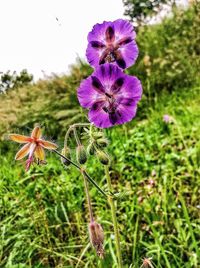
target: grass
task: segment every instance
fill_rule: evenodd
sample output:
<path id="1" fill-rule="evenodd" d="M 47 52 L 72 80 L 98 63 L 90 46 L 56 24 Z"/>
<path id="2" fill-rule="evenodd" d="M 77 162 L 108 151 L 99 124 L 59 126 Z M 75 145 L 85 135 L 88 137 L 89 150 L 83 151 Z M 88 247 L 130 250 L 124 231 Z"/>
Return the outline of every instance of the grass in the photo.
<path id="1" fill-rule="evenodd" d="M 140 106 L 138 110 L 138 118 L 131 123 L 124 126 L 107 130 L 107 135 L 110 140 L 109 150 L 112 158 L 111 177 L 115 192 L 119 192 L 117 213 L 119 224 L 124 267 L 139 268 L 142 264 L 142 258 L 151 256 L 155 267 L 184 268 L 200 267 L 200 219 L 200 210 L 199 187 L 200 181 L 200 145 L 199 141 L 200 125 L 199 87 L 189 89 L 184 89 L 168 93 L 156 95 L 148 110 L 140 114 Z M 12 268 L 75 267 L 115 267 L 116 258 L 109 206 L 103 196 L 90 185 L 90 190 L 96 217 L 103 226 L 105 233 L 105 243 L 106 257 L 104 261 L 98 260 L 89 244 L 87 228 L 88 215 L 85 201 L 83 180 L 79 173 L 73 168 L 64 170 L 57 155 L 50 154 L 47 159 L 49 164 L 45 166 L 35 166 L 28 173 L 24 173 L 23 165 L 14 162 L 14 155 L 17 150 L 17 146 L 4 141 L 1 145 L 0 192 L 0 226 L 1 230 L 0 241 L 0 267 Z M 96 160 L 89 159 L 87 166 L 89 174 L 106 191 L 104 172 Z M 170 114 L 177 122 L 170 124 L 164 123 L 162 118 L 164 114 Z"/>

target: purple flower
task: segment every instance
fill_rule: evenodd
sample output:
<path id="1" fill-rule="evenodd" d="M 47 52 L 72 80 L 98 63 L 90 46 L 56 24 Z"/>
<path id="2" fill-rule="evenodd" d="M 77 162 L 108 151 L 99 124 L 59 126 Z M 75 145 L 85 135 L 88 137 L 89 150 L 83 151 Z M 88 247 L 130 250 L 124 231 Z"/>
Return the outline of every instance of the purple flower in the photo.
<path id="1" fill-rule="evenodd" d="M 166 114 L 163 116 L 163 121 L 166 123 L 172 123 L 173 121 L 173 119 L 170 115 Z"/>
<path id="2" fill-rule="evenodd" d="M 86 54 L 88 61 L 92 66 L 96 67 L 99 65 L 106 63 L 113 63 L 117 64 L 120 68 L 124 69 L 129 67 L 134 63 L 138 56 L 138 49 L 137 45 L 135 41 L 136 34 L 132 25 L 132 24 L 127 21 L 122 19 L 118 19 L 113 22 L 105 22 L 105 21 L 101 24 L 96 24 L 88 35 L 88 41 L 89 43 L 87 49 Z"/>
<path id="3" fill-rule="evenodd" d="M 94 123 L 95 126 L 102 128 L 106 128 L 111 127 L 115 125 L 122 124 L 129 121 L 136 115 L 137 103 L 141 99 L 142 91 L 142 87 L 140 81 L 136 77 L 127 75 L 123 73 L 121 69 L 116 66 L 112 64 L 107 63 L 98 67 L 94 73 L 82 82 L 78 90 L 78 98 L 81 105 L 82 106 L 89 109 L 89 120 Z"/>

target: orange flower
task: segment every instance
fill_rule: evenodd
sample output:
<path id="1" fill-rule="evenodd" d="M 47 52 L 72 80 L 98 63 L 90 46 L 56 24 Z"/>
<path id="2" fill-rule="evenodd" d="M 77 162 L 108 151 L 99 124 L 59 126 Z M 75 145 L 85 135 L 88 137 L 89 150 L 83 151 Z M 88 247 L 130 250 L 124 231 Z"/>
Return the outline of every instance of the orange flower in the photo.
<path id="1" fill-rule="evenodd" d="M 45 159 L 45 155 L 44 148 L 46 149 L 53 150 L 57 148 L 58 146 L 54 143 L 47 141 L 43 140 L 41 130 L 39 126 L 36 126 L 33 130 L 30 137 L 28 136 L 21 135 L 15 134 L 10 134 L 9 137 L 12 140 L 19 143 L 25 143 L 25 144 L 17 153 L 15 157 L 15 160 L 20 160 L 26 156 L 28 155 L 28 159 L 26 162 L 26 172 L 30 167 L 30 166 L 34 160 L 34 156 L 37 160 L 39 160 L 43 161 Z"/>

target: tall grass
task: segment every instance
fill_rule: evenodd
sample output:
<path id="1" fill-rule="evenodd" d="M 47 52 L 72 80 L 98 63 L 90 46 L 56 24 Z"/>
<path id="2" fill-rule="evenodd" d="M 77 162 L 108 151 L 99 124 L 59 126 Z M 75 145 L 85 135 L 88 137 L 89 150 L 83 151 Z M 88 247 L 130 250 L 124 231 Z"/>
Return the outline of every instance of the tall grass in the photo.
<path id="1" fill-rule="evenodd" d="M 118 202 L 119 206 L 117 214 L 119 222 L 124 267 L 140 267 L 143 256 L 152 257 L 155 267 L 199 267 L 199 225 L 199 185 L 200 181 L 199 156 L 199 138 L 200 128 L 199 111 L 199 89 L 187 90 L 182 90 L 182 96 L 176 90 L 172 95 L 163 93 L 155 103 L 155 107 L 148 115 L 146 119 L 126 125 L 124 129 L 119 127 L 106 132 L 112 142 L 109 149 L 112 154 L 112 161 L 111 178 L 114 185 L 114 191 L 120 191 Z M 13 161 L 14 152 L 12 147 L 5 157 L 1 156 L 0 183 L 1 205 L 0 215 L 1 222 L 0 267 L 113 267 L 116 259 L 114 251 L 113 231 L 111 227 L 111 216 L 105 200 L 95 189 L 91 189 L 92 200 L 95 212 L 104 228 L 106 239 L 106 258 L 102 263 L 96 258 L 89 244 L 86 222 L 88 217 L 84 197 L 82 179 L 76 171 L 72 169 L 63 170 L 59 160 L 53 155 L 48 156 L 48 165 L 41 167 L 36 166 L 29 173 L 25 174 L 22 166 Z M 89 172 L 105 191 L 103 172 L 97 163 L 90 160 L 88 167 Z M 167 124 L 163 122 L 162 117 L 166 112 L 175 118 L 177 123 Z"/>

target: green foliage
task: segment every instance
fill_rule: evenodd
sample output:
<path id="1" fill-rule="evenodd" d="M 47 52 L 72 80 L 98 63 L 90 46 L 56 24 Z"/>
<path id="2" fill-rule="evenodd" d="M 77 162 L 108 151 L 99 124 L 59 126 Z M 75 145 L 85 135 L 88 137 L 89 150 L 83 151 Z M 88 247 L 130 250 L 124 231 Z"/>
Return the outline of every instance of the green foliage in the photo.
<path id="1" fill-rule="evenodd" d="M 181 10 L 175 10 L 173 14 L 173 18 L 166 19 L 160 24 L 149 27 L 148 25 L 140 28 L 137 38 L 137 42 L 140 49 L 140 54 L 136 65 L 129 69 L 129 74 L 140 76 L 146 94 L 149 96 L 165 89 L 172 91 L 176 88 L 180 90 L 184 87 L 188 87 L 195 84 L 199 83 L 200 71 L 200 32 L 199 28 L 200 20 L 200 4 L 193 6 L 189 9 L 185 11 Z"/>
<path id="2" fill-rule="evenodd" d="M 170 5 L 175 4 L 175 1 L 173 0 L 141 0 L 123 0 L 123 1 L 125 8 L 125 15 L 129 16 L 131 20 L 132 21 L 137 23 L 137 25 L 140 25 L 148 22 L 152 17 L 154 15 L 160 12 L 160 11 L 165 3 L 166 4 Z"/>
<path id="3" fill-rule="evenodd" d="M 122 245 L 124 267 L 141 267 L 143 257 L 152 257 L 156 267 L 180 268 L 185 267 L 190 268 L 199 267 L 199 256 L 200 226 L 199 216 L 200 148 L 199 138 L 200 128 L 199 112 L 200 88 L 182 89 L 182 94 L 175 90 L 172 94 L 164 93 L 159 95 L 146 119 L 134 121 L 123 127 L 117 127 L 106 131 L 110 141 L 109 150 L 112 155 L 111 177 L 118 202 L 118 209 L 117 213 L 120 229 Z M 1 167 L 0 172 L 0 226 L 1 230 L 0 255 L 0 267 L 50 267 L 115 267 L 115 255 L 111 224 L 111 215 L 106 200 L 90 185 L 93 206 L 99 223 L 103 226 L 106 239 L 105 247 L 106 257 L 102 263 L 98 260 L 89 244 L 87 227 L 88 215 L 83 189 L 83 180 L 79 173 L 71 167 L 65 169 L 56 155 L 47 155 L 47 166 L 35 166 L 26 174 L 22 165 L 13 161 L 17 147 L 4 142 L 4 155 L 0 153 Z M 102 188 L 107 191 L 102 169 L 97 161 L 89 158 L 87 166 L 89 174 L 95 179 Z M 174 118 L 174 123 L 168 124 L 164 123 L 162 116 L 167 113 Z"/>
<path id="4" fill-rule="evenodd" d="M 68 76 L 59 77 L 55 75 L 48 80 L 39 80 L 36 84 L 24 86 L 8 92 L 9 93 L 0 95 L 0 100 L 1 104 L 0 109 L 0 138 L 4 132 L 17 131 L 26 128 L 27 130 L 32 128 L 35 123 L 39 123 L 46 127 L 47 131 L 47 134 L 53 138 L 56 138 L 58 134 L 63 136 L 66 130 L 69 125 L 82 120 L 86 120 L 85 115 L 79 105 L 76 94 L 77 87 L 82 79 L 87 77 L 90 72 L 91 74 L 91 68 L 87 65 L 81 62 L 79 62 L 76 66 L 72 66 L 70 75 Z"/>
<path id="5" fill-rule="evenodd" d="M 33 75 L 29 74 L 26 69 L 24 69 L 18 74 L 15 72 L 14 71 L 11 75 L 10 71 L 8 71 L 5 73 L 1 73 L 0 78 L 0 92 L 4 92 L 8 90 L 13 89 L 29 84 L 33 81 Z"/>

